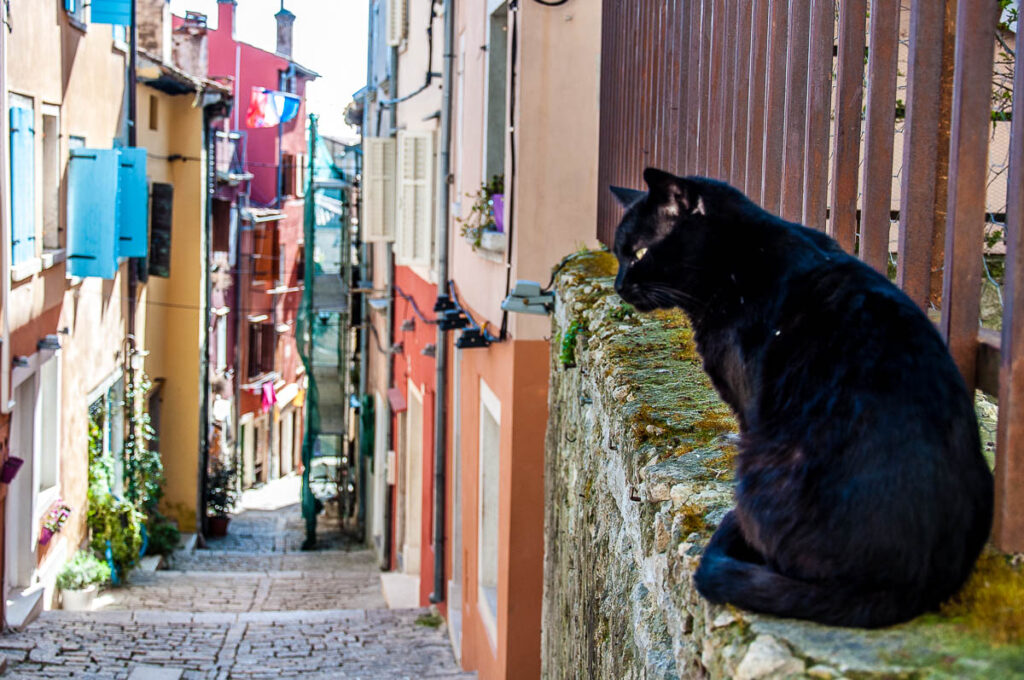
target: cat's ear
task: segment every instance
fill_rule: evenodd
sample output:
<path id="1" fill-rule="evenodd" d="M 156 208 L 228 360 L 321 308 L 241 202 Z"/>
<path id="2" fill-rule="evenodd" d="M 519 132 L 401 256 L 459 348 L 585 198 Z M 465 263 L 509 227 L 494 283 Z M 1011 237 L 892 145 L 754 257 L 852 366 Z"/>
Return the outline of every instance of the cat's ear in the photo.
<path id="1" fill-rule="evenodd" d="M 646 193 L 641 191 L 612 185 L 609 188 L 618 201 L 623 207 L 628 208 L 642 198 Z"/>
<path id="2" fill-rule="evenodd" d="M 648 186 L 650 195 L 655 205 L 668 216 L 676 216 L 686 212 L 690 212 L 699 201 L 693 194 L 693 190 L 684 179 L 667 172 L 654 168 L 647 168 L 644 172 L 644 179 Z"/>

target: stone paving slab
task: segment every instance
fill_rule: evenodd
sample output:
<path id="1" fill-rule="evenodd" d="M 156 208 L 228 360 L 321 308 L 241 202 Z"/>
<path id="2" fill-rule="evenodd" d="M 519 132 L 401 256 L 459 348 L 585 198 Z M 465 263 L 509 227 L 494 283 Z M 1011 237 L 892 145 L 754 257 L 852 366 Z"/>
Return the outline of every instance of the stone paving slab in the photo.
<path id="1" fill-rule="evenodd" d="M 0 637 L 0 653 L 12 664 L 7 677 L 24 678 L 68 677 L 125 680 L 140 666 L 181 670 L 183 679 L 248 678 L 475 678 L 475 674 L 460 672 L 455 666 L 444 627 L 430 628 L 415 623 L 428 609 L 375 611 L 371 617 L 360 611 L 307 611 L 242 613 L 232 621 L 211 622 L 202 614 L 179 612 L 182 618 L 158 623 L 136 611 L 130 622 L 114 622 L 103 612 L 94 613 L 91 619 L 50 611 L 20 633 Z"/>
<path id="2" fill-rule="evenodd" d="M 431 628 L 416 623 L 429 609 L 388 610 L 383 597 L 377 560 L 371 552 L 353 545 L 337 527 L 325 526 L 323 551 L 299 552 L 303 529 L 296 505 L 283 504 L 274 509 L 244 510 L 232 523 L 228 539 L 220 543 L 224 550 L 182 551 L 169 560 L 173 571 L 134 572 L 127 587 L 108 590 L 101 594 L 102 610 L 90 612 L 50 611 L 20 632 L 0 636 L 0 663 L 8 662 L 7 678 L 86 678 L 98 680 L 133 680 L 179 676 L 183 680 L 272 680 L 303 679 L 388 680 L 407 678 L 471 679 L 477 674 L 462 672 L 455 663 L 445 627 Z M 273 505 L 273 488 L 260 489 L 261 501 Z"/>

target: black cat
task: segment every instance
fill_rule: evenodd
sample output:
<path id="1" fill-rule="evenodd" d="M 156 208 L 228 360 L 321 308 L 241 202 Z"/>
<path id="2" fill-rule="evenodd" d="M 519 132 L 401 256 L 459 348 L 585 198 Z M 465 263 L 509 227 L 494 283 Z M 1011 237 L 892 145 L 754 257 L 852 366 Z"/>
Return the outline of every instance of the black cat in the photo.
<path id="1" fill-rule="evenodd" d="M 706 372 L 738 417 L 741 433 L 737 463 L 736 508 L 726 515 L 704 552 L 694 583 L 705 598 L 755 611 L 837 625 L 876 627 L 905 621 L 940 604 L 963 585 L 989 534 L 993 508 L 993 479 L 982 455 L 973 399 L 940 336 L 923 312 L 886 278 L 845 252 L 826 234 L 776 218 L 724 183 L 649 169 L 643 173 L 648 192 L 612 188 L 627 210 L 616 234 L 614 251 L 620 263 L 615 290 L 640 311 L 679 306 L 689 315 Z"/>

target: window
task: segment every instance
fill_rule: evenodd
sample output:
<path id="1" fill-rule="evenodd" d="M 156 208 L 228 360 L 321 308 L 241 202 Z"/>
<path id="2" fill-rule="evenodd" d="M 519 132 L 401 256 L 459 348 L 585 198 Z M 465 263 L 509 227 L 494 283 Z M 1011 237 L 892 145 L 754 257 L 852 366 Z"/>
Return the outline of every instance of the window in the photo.
<path id="1" fill-rule="evenodd" d="M 273 289 L 278 273 L 279 246 L 277 234 L 277 221 L 269 221 L 256 224 L 252 231 L 254 244 L 251 256 L 253 263 L 252 267 L 253 275 L 253 284 Z"/>
<path id="2" fill-rule="evenodd" d="M 148 110 L 149 129 L 153 131 L 158 130 L 159 114 L 159 101 L 157 97 L 151 94 L 149 97 L 149 112 Z"/>
<path id="3" fill-rule="evenodd" d="M 275 362 L 276 338 L 276 332 L 273 323 L 255 322 L 250 322 L 249 328 L 247 374 L 250 380 L 273 371 Z"/>
<path id="4" fill-rule="evenodd" d="M 215 252 L 230 252 L 232 218 L 231 201 L 220 199 L 212 199 L 212 250 Z"/>
<path id="5" fill-rule="evenodd" d="M 89 414 L 90 426 L 96 426 L 103 437 L 98 451 L 90 451 L 90 455 L 101 454 L 113 462 L 108 481 L 111 492 L 122 497 L 124 493 L 124 465 L 123 454 L 125 434 L 124 399 L 124 387 L 122 373 L 117 373 L 105 382 L 103 387 L 96 391 L 90 401 Z"/>
<path id="6" fill-rule="evenodd" d="M 397 196 L 396 221 L 397 227 L 397 247 L 396 258 L 399 263 L 420 266 L 430 266 L 433 252 L 433 175 L 434 163 L 432 131 L 400 131 L 398 137 L 398 157 L 397 162 L 400 184 Z"/>
<path id="7" fill-rule="evenodd" d="M 488 25 L 486 125 L 485 131 L 486 137 L 484 164 L 485 180 L 504 174 L 505 156 L 505 141 L 507 126 L 507 100 L 506 85 L 508 44 L 507 39 L 508 19 L 506 2 L 495 3 L 491 0 L 488 7 L 498 4 L 490 13 Z"/>
<path id="8" fill-rule="evenodd" d="M 295 156 L 294 189 L 294 195 L 299 198 L 303 198 L 305 195 L 306 185 L 308 181 L 308 154 L 298 154 Z"/>
<path id="9" fill-rule="evenodd" d="M 169 270 L 171 262 L 171 235 L 173 216 L 173 185 L 164 183 L 153 183 L 151 190 L 150 242 L 148 271 L 151 276 L 169 277 Z"/>
<path id="10" fill-rule="evenodd" d="M 59 358 L 52 357 L 40 366 L 39 374 L 40 386 L 40 402 L 46 410 L 45 414 L 40 413 L 40 438 L 38 472 L 38 491 L 42 493 L 58 486 L 59 478 L 59 434 L 60 414 L 60 375 Z"/>
<path id="11" fill-rule="evenodd" d="M 395 237 L 395 175 L 396 149 L 395 138 L 373 137 L 364 138 L 365 149 L 362 184 L 363 212 L 361 219 L 365 220 L 366 241 L 393 241 Z"/>
<path id="12" fill-rule="evenodd" d="M 222 375 L 227 367 L 227 341 L 228 319 L 227 315 L 217 316 L 216 343 L 216 371 Z"/>
<path id="13" fill-rule="evenodd" d="M 478 551 L 478 571 L 479 603 L 485 624 L 491 637 L 492 643 L 496 642 L 496 623 L 498 608 L 498 562 L 500 446 L 500 402 L 481 378 L 480 385 L 479 477 L 478 490 L 479 522 Z"/>
<path id="14" fill-rule="evenodd" d="M 64 0 L 65 11 L 73 24 L 84 29 L 86 21 L 85 12 L 85 6 L 88 0 Z"/>
<path id="15" fill-rule="evenodd" d="M 68 276 L 113 279 L 118 267 L 117 257 L 146 257 L 148 253 L 147 219 L 149 199 L 146 177 L 146 148 L 106 149 L 73 148 L 69 156 L 67 202 L 67 222 Z"/>
<path id="16" fill-rule="evenodd" d="M 59 107 L 44 104 L 43 109 L 43 235 L 43 249 L 56 249 L 61 247 L 59 218 L 60 212 L 60 156 Z"/>
<path id="17" fill-rule="evenodd" d="M 282 187 L 281 192 L 283 196 L 296 196 L 296 157 L 294 154 L 287 153 L 283 154 L 281 163 Z"/>
<path id="18" fill-rule="evenodd" d="M 29 261 L 36 256 L 35 183 L 35 120 L 34 105 L 32 99 L 11 94 L 10 105 L 11 227 L 12 263 L 16 265 Z"/>

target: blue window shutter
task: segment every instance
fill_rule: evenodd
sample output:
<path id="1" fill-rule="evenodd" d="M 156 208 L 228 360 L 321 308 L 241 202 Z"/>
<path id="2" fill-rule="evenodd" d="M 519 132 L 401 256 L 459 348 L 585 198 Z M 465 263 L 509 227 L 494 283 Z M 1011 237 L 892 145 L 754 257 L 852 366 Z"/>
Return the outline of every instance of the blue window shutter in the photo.
<path id="1" fill-rule="evenodd" d="M 118 257 L 131 257 L 146 258 L 148 251 L 148 190 L 146 176 L 147 151 L 143 148 L 121 148 L 120 153 L 118 184 L 119 200 L 119 238 L 117 250 Z"/>
<path id="2" fill-rule="evenodd" d="M 118 199 L 119 151 L 114 149 L 83 149 L 71 149 L 68 172 L 67 219 L 67 272 L 69 276 L 113 279 L 117 271 Z"/>
<path id="3" fill-rule="evenodd" d="M 35 257 L 35 197 L 34 110 L 18 107 L 11 107 L 10 114 L 11 210 L 12 246 L 12 263 L 16 265 Z"/>
<path id="4" fill-rule="evenodd" d="M 90 18 L 91 23 L 100 24 L 108 24 L 129 26 L 131 22 L 131 0 L 92 0 Z"/>
<path id="5" fill-rule="evenodd" d="M 66 12 L 74 13 L 76 10 L 77 0 L 64 0 L 65 8 Z"/>

